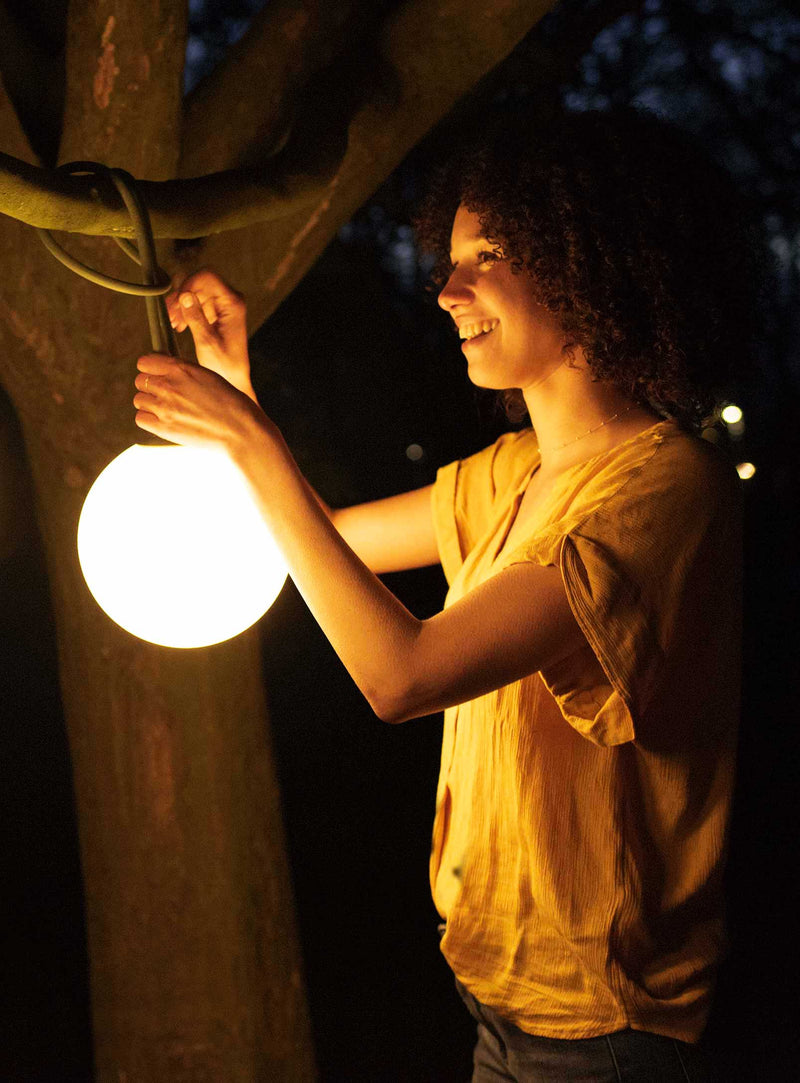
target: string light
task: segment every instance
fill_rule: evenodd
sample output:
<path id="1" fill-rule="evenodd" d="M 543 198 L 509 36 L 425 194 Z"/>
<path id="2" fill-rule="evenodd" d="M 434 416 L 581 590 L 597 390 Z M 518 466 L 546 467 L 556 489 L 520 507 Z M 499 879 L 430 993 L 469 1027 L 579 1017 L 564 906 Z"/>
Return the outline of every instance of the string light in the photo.
<path id="1" fill-rule="evenodd" d="M 721 413 L 722 420 L 728 425 L 735 425 L 743 420 L 743 413 L 741 409 L 738 405 L 730 403 L 724 407 Z"/>

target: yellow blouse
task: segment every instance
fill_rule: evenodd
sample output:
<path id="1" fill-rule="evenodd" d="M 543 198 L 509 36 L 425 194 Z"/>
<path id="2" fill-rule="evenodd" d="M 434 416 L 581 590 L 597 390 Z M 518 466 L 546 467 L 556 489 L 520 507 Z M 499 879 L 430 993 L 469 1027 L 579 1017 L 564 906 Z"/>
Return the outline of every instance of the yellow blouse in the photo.
<path id="1" fill-rule="evenodd" d="M 446 711 L 430 870 L 434 901 L 447 925 L 441 948 L 459 980 L 479 999 L 529 1033 L 558 1038 L 594 1037 L 628 1026 L 693 1042 L 699 1039 L 707 1017 L 716 966 L 724 951 L 721 879 L 732 790 L 739 703 L 741 584 L 741 484 L 730 462 L 711 445 L 664 421 L 561 475 L 522 543 L 497 557 L 540 456 L 532 429 L 504 435 L 489 448 L 439 471 L 432 495 L 440 557 L 450 586 L 447 605 L 512 563 L 529 562 L 560 567 L 570 605 L 589 645 L 557 665 Z"/>

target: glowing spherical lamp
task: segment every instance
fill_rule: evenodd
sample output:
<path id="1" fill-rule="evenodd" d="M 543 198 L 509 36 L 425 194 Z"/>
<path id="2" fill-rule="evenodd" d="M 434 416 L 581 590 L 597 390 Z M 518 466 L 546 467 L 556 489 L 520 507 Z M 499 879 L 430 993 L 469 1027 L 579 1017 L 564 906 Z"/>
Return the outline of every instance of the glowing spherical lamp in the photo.
<path id="1" fill-rule="evenodd" d="M 224 453 L 185 447 L 133 445 L 112 461 L 91 486 L 80 516 L 77 539 L 79 559 L 84 578 L 96 601 L 111 619 L 137 637 L 169 647 L 194 648 L 224 641 L 251 626 L 270 606 L 285 582 L 287 568 L 265 525 L 240 471 Z"/>
<path id="2" fill-rule="evenodd" d="M 112 461 L 91 486 L 79 519 L 77 546 L 82 573 L 94 598 L 110 618 L 134 636 L 165 646 L 187 648 L 207 646 L 238 635 L 260 618 L 278 594 L 286 578 L 287 568 L 265 525 L 243 475 L 223 451 L 198 449 L 161 443 L 133 445 Z M 44 228 L 36 231 L 54 258 L 84 278 L 121 293 L 139 296 L 145 299 L 153 351 L 179 356 L 163 299 L 171 287 L 170 279 L 158 266 L 149 215 L 135 178 L 125 171 L 90 162 L 72 162 L 58 168 L 72 174 L 87 174 L 112 181 L 129 212 L 137 243 L 115 236 L 116 243 L 142 267 L 141 284 L 107 276 L 70 256 Z"/>

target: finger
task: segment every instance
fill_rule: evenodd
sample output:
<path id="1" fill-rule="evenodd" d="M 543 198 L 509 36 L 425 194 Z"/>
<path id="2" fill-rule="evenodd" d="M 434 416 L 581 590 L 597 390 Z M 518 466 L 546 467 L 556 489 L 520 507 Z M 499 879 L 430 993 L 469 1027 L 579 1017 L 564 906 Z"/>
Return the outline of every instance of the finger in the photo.
<path id="1" fill-rule="evenodd" d="M 196 296 L 208 323 L 212 325 L 217 322 L 218 316 L 216 306 L 214 301 L 205 297 L 202 293 L 198 292 Z"/>
<path id="2" fill-rule="evenodd" d="M 185 331 L 188 326 L 182 306 L 179 299 L 180 295 L 176 293 L 166 297 L 167 310 L 171 325 L 179 333 Z M 195 294 L 196 298 L 209 325 L 213 326 L 219 318 L 215 302 L 201 294 Z"/>
<path id="3" fill-rule="evenodd" d="M 134 420 L 137 426 L 147 431 L 156 433 L 159 426 L 159 420 L 154 414 L 142 410 L 138 410 L 135 415 Z"/>
<path id="4" fill-rule="evenodd" d="M 201 295 L 206 299 L 221 300 L 239 298 L 240 294 L 214 271 L 209 268 L 201 268 L 186 278 L 180 288 Z"/>
<path id="5" fill-rule="evenodd" d="M 160 354 L 153 353 L 141 356 L 137 360 L 137 368 L 140 372 L 148 374 L 152 376 L 165 376 L 174 372 L 174 367 L 179 363 L 177 359 L 165 354 Z"/>
<path id="6" fill-rule="evenodd" d="M 188 327 L 180 303 L 180 296 L 184 293 L 194 293 L 210 326 L 221 320 L 239 320 L 243 322 L 246 309 L 243 296 L 209 268 L 203 268 L 182 279 L 177 275 L 172 278 L 173 291 L 165 298 L 171 322 L 176 331 L 181 332 Z"/>
<path id="7" fill-rule="evenodd" d="M 134 384 L 137 389 L 145 394 L 155 397 L 155 393 L 163 388 L 162 378 L 145 372 L 140 372 L 134 380 Z"/>
<path id="8" fill-rule="evenodd" d="M 180 301 L 181 296 L 185 293 L 194 293 L 204 310 L 206 317 L 210 323 L 214 323 L 217 318 L 213 303 L 205 307 L 210 299 L 196 285 L 197 275 L 192 275 L 185 278 L 175 275 L 172 279 L 173 290 L 164 297 L 170 322 L 175 330 L 181 332 L 187 329 L 187 325 Z"/>
<path id="9" fill-rule="evenodd" d="M 155 411 L 158 406 L 158 401 L 153 395 L 139 390 L 134 396 L 132 401 L 135 408 L 139 411 L 146 411 L 152 413 L 155 417 Z"/>
<path id="10" fill-rule="evenodd" d="M 176 276 L 172 279 L 175 290 L 169 296 L 168 306 L 181 325 L 178 330 L 186 329 L 178 300 L 179 295 L 184 292 L 194 293 L 204 310 L 207 319 L 211 325 L 221 319 L 226 320 L 244 319 L 246 308 L 243 295 L 227 283 L 215 272 L 209 268 L 203 268 L 181 280 Z"/>
<path id="11" fill-rule="evenodd" d="M 179 296 L 180 290 L 176 288 L 163 297 L 170 323 L 174 330 L 180 332 L 186 330 L 186 325 L 181 312 L 179 301 Z M 173 279 L 173 285 L 175 285 L 175 279 Z"/>
<path id="12" fill-rule="evenodd" d="M 169 319 L 172 326 L 178 333 L 186 330 L 186 323 L 182 314 L 179 302 L 179 290 L 176 290 L 166 295 L 164 299 Z"/>
<path id="13" fill-rule="evenodd" d="M 185 291 L 180 294 L 179 301 L 183 317 L 192 333 L 196 346 L 207 343 L 212 337 L 212 325 L 206 316 L 204 309 L 193 292 Z"/>
<path id="14" fill-rule="evenodd" d="M 194 293 L 198 298 L 210 323 L 221 321 L 225 323 L 238 320 L 244 322 L 246 308 L 243 295 L 236 290 L 209 268 L 202 268 L 185 280 L 182 288 Z"/>

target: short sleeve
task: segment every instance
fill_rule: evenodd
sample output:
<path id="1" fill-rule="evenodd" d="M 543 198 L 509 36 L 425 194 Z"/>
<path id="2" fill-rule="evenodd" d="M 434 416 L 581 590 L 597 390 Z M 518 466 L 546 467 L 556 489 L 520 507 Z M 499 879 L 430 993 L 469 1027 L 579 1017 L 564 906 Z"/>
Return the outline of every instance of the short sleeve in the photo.
<path id="1" fill-rule="evenodd" d="M 433 487 L 432 498 L 433 519 L 441 562 L 448 584 L 452 582 L 470 551 L 490 526 L 498 504 L 510 487 L 518 484 L 538 460 L 538 446 L 531 428 L 517 432 L 503 434 L 495 443 L 467 458 L 450 463 L 439 470 Z"/>
<path id="2" fill-rule="evenodd" d="M 638 739 L 663 742 L 701 740 L 727 725 L 738 679 L 741 597 L 741 484 L 731 464 L 712 446 L 683 434 L 662 444 L 637 467 L 593 481 L 586 498 L 592 510 L 582 519 L 571 519 L 559 540 L 552 531 L 544 544 L 535 540 L 514 558 L 559 566 L 570 606 L 594 655 L 587 660 L 585 650 L 540 673 L 568 723 L 598 745 L 611 746 Z"/>

